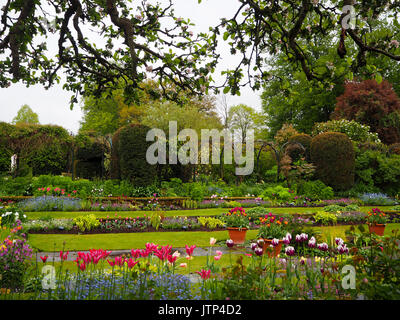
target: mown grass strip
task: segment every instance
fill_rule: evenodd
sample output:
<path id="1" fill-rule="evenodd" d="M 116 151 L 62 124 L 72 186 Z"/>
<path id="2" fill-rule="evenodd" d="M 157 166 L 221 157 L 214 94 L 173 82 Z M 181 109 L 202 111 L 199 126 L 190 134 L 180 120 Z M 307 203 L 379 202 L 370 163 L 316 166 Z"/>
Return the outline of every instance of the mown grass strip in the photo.
<path id="1" fill-rule="evenodd" d="M 147 242 L 152 242 L 161 245 L 171 245 L 174 247 L 183 247 L 186 245 L 195 245 L 199 247 L 208 247 L 209 243 L 210 237 L 214 237 L 219 241 L 224 241 L 229 238 L 228 231 L 222 231 L 209 232 L 199 231 L 191 231 L 189 232 L 156 232 L 134 233 L 98 234 L 82 235 L 48 234 L 33 234 L 29 235 L 29 243 L 35 248 L 41 251 L 52 251 L 67 250 L 73 251 L 80 250 L 88 250 L 94 248 L 99 248 L 111 250 L 139 248 L 143 248 Z M 345 226 L 312 227 L 321 232 L 322 237 L 325 241 L 339 237 L 345 239 L 345 231 L 351 227 L 347 225 Z M 400 223 L 387 224 L 385 231 L 385 235 L 390 235 L 392 230 L 396 229 L 400 229 Z M 256 239 L 258 230 L 249 230 L 246 235 L 246 240 L 251 240 Z"/>

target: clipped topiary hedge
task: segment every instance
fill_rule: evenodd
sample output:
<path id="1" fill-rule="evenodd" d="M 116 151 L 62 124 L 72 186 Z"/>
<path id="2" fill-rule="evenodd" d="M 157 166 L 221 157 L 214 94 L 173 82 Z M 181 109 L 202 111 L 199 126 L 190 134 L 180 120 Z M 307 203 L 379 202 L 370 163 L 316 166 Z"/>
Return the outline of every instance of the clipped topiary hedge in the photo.
<path id="1" fill-rule="evenodd" d="M 316 177 L 327 185 L 331 186 L 334 190 L 341 191 L 348 190 L 354 185 L 355 165 L 355 153 L 352 141 L 345 134 L 336 132 L 327 132 L 318 135 L 312 139 L 310 150 L 311 161 L 313 162 L 316 167 Z"/>
<path id="2" fill-rule="evenodd" d="M 150 129 L 149 127 L 136 124 L 131 124 L 120 129 L 116 134 L 118 135 L 116 139 L 113 139 L 113 149 L 112 166 L 114 174 L 119 172 L 119 178 L 128 180 L 136 186 L 146 186 L 154 183 L 157 176 L 156 165 L 150 165 L 146 159 L 146 154 L 148 147 L 153 143 L 146 141 L 146 134 Z"/>

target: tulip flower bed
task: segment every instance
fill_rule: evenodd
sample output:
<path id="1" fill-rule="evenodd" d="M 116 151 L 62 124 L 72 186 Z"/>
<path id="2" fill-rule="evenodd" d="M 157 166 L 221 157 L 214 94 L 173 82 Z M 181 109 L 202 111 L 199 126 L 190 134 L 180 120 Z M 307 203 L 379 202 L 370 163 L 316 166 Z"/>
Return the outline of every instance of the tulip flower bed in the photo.
<path id="1" fill-rule="evenodd" d="M 284 238 L 285 247 L 279 257 L 269 258 L 262 250 L 263 243 L 259 241 L 252 243 L 246 254 L 232 254 L 233 240 L 226 240 L 227 254 L 215 248 L 216 238 L 210 238 L 208 252 L 204 265 L 193 270 L 192 261 L 197 258 L 194 254 L 197 249 L 196 245 L 186 245 L 184 254 L 172 250 L 172 246 L 147 243 L 144 248 L 132 249 L 129 255 L 111 257 L 111 251 L 100 249 L 87 252 L 78 252 L 72 268 L 64 265 L 70 252 L 59 251 L 61 263 L 55 268 L 48 260 L 48 256 L 41 256 L 32 274 L 18 287 L 4 287 L 9 279 L 3 271 L 1 283 L 3 287 L 0 295 L 0 299 L 16 299 L 21 298 L 59 300 L 121 300 L 125 299 L 166 300 L 186 300 L 207 299 L 212 300 L 241 299 L 260 300 L 271 299 L 320 300 L 333 299 L 399 299 L 400 271 L 400 235 L 395 231 L 390 237 L 381 237 L 368 233 L 354 234 L 356 240 L 346 244 L 342 238 L 336 238 L 332 243 L 320 242 L 306 233 L 296 234 L 287 234 Z M 4 254 L 0 254 L 0 262 L 12 264 L 16 262 L 1 258 L 9 256 L 15 242 L 8 238 L 4 245 L 9 251 L 1 249 Z M 28 255 L 24 255 L 18 265 L 23 266 L 30 264 Z M 355 270 L 354 278 L 348 278 L 348 273 L 343 270 Z M 52 272 L 42 273 L 43 267 Z M 229 257 L 222 263 L 222 256 Z M 25 251 L 29 253 L 30 248 L 25 246 Z"/>

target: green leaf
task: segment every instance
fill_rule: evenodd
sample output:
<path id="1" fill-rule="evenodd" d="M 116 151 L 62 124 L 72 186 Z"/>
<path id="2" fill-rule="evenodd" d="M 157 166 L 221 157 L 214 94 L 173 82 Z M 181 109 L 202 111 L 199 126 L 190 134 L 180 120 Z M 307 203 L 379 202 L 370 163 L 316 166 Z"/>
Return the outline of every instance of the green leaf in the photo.
<path id="1" fill-rule="evenodd" d="M 383 78 L 381 74 L 379 73 L 378 72 L 375 76 L 375 79 L 379 85 L 383 80 Z"/>
<path id="2" fill-rule="evenodd" d="M 223 40 L 226 41 L 227 40 L 229 36 L 229 32 L 227 31 L 226 31 L 223 36 Z"/>

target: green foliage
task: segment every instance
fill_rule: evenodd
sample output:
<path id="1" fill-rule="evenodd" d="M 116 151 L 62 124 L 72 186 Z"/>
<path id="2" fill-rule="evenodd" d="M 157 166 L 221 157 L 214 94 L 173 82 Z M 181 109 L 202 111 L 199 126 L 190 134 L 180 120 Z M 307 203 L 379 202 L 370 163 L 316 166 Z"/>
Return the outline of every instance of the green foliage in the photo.
<path id="1" fill-rule="evenodd" d="M 324 200 L 331 199 L 334 197 L 334 193 L 332 188 L 325 185 L 322 181 L 318 180 L 314 181 L 303 181 L 298 185 L 297 190 L 297 194 L 302 195 L 310 199 L 315 200 Z"/>
<path id="2" fill-rule="evenodd" d="M 89 231 L 99 226 L 100 224 L 99 220 L 98 220 L 94 214 L 88 214 L 90 215 L 80 216 L 73 219 L 75 220 L 73 220 L 75 224 L 81 232 Z"/>
<path id="3" fill-rule="evenodd" d="M 331 132 L 327 132 L 318 135 L 313 138 L 311 145 L 311 159 L 316 167 L 316 174 L 317 178 L 335 190 L 348 190 L 354 185 L 355 157 L 355 153 L 353 145 L 350 139 L 344 133 Z"/>
<path id="4" fill-rule="evenodd" d="M 328 132 L 340 132 L 345 134 L 353 141 L 365 143 L 366 142 L 370 142 L 379 143 L 380 141 L 378 134 L 370 131 L 370 127 L 368 125 L 364 125 L 354 120 L 348 121 L 350 120 L 341 119 L 339 120 L 333 120 L 321 123 L 316 123 L 313 128 L 312 134 L 315 136 L 321 133 Z"/>
<path id="5" fill-rule="evenodd" d="M 284 201 L 288 201 L 292 199 L 294 195 L 290 192 L 290 189 L 279 185 L 272 187 L 268 187 L 268 188 L 264 190 L 260 197 L 261 197 L 265 200 L 273 200 Z"/>
<path id="6" fill-rule="evenodd" d="M 146 160 L 146 152 L 151 143 L 146 141 L 146 135 L 150 128 L 145 126 L 137 125 L 129 125 L 120 129 L 116 143 L 113 147 L 117 149 L 119 170 L 122 178 L 128 180 L 136 186 L 146 186 L 150 185 L 155 181 L 156 173 L 155 165 L 148 164 Z"/>
<path id="7" fill-rule="evenodd" d="M 224 207 L 231 208 L 240 207 L 242 206 L 240 202 L 236 201 L 228 201 L 224 203 Z"/>
<path id="8" fill-rule="evenodd" d="M 344 207 L 339 205 L 330 205 L 326 206 L 322 209 L 326 212 L 331 212 L 331 213 L 333 212 L 344 211 Z"/>
<path id="9" fill-rule="evenodd" d="M 358 189 L 359 193 L 372 192 L 377 192 L 380 190 L 390 195 L 394 195 L 398 193 L 400 189 L 400 156 L 395 154 L 388 154 L 388 155 L 377 150 L 358 150 L 355 165 L 355 178 L 357 182 L 365 185 L 365 189 Z"/>
<path id="10" fill-rule="evenodd" d="M 190 196 L 192 200 L 198 201 L 202 201 L 204 198 L 204 189 L 201 185 L 197 184 L 194 184 L 194 185 L 190 192 Z"/>
<path id="11" fill-rule="evenodd" d="M 211 217 L 198 217 L 198 221 L 203 227 L 207 227 L 211 229 L 216 229 L 214 228 L 222 227 L 225 225 L 224 221 L 221 220 L 217 218 Z"/>
<path id="12" fill-rule="evenodd" d="M 162 212 L 154 211 L 156 212 L 152 212 L 152 213 L 150 216 L 149 221 L 152 227 L 158 230 L 164 218 L 165 214 L 166 213 Z"/>
<path id="13" fill-rule="evenodd" d="M 74 170 L 76 178 L 77 177 L 90 179 L 89 178 L 101 177 L 103 173 L 103 164 L 104 154 L 106 150 L 106 146 L 99 141 L 87 135 L 80 134 L 74 139 L 77 146 L 75 153 Z"/>
<path id="14" fill-rule="evenodd" d="M 335 214 L 328 212 L 323 211 L 319 211 L 314 215 L 314 219 L 316 223 L 319 223 L 325 226 L 331 225 L 335 225 L 337 222 L 337 218 Z"/>
<path id="15" fill-rule="evenodd" d="M 39 124 L 39 122 L 38 115 L 26 104 L 19 109 L 17 114 L 14 118 L 12 122 L 12 124 Z"/>
<path id="16" fill-rule="evenodd" d="M 197 209 L 198 207 L 198 202 L 194 200 L 186 199 L 188 200 L 183 200 L 182 205 L 183 208 L 192 209 Z"/>

